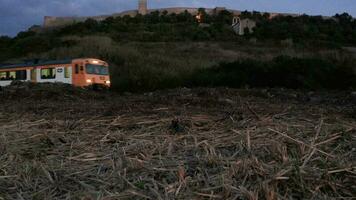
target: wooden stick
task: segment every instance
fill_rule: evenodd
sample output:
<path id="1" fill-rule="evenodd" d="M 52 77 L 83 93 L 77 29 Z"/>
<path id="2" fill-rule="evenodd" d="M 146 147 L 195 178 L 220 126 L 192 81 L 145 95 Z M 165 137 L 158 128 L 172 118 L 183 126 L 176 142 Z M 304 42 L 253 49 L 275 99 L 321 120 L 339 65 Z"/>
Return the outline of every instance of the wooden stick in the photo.
<path id="1" fill-rule="evenodd" d="M 312 146 L 301 141 L 293 138 L 289 136 L 286 134 L 280 132 L 276 130 L 269 128 L 267 129 L 275 133 L 277 133 L 297 143 L 302 144 L 310 148 L 312 148 L 321 153 L 329 157 L 335 158 L 333 157 L 336 157 L 332 155 L 321 150 L 316 148 L 317 147 Z"/>
<path id="2" fill-rule="evenodd" d="M 338 173 L 341 172 L 353 170 L 355 169 L 356 171 L 356 167 L 350 167 L 348 168 L 340 169 L 336 170 L 328 171 L 328 174 Z"/>
<path id="3" fill-rule="evenodd" d="M 320 142 L 314 145 L 315 146 L 320 146 L 321 145 L 329 142 L 337 139 L 341 137 L 341 135 L 336 135 L 338 136 L 335 136 L 322 142 Z"/>
<path id="4" fill-rule="evenodd" d="M 261 117 L 251 108 L 248 102 L 245 103 L 249 111 L 260 121 L 261 121 Z"/>

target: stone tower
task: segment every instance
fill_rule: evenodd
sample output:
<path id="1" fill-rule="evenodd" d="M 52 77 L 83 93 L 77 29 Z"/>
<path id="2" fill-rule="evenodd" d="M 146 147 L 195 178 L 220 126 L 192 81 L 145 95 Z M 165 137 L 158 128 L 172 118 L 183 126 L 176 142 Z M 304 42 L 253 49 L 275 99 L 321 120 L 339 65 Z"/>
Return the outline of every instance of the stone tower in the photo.
<path id="1" fill-rule="evenodd" d="M 142 15 L 146 15 L 147 13 L 147 0 L 139 0 L 139 2 L 138 13 Z"/>

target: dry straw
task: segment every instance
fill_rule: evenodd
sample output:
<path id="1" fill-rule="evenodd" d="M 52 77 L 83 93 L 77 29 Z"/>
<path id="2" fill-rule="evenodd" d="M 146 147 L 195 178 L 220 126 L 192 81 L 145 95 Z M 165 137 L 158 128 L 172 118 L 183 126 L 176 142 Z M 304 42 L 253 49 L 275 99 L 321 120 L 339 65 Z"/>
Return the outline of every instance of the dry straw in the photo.
<path id="1" fill-rule="evenodd" d="M 356 170 L 355 165 L 356 124 L 352 116 L 352 110 L 355 105 L 350 101 L 340 104 L 336 101 L 343 96 L 343 101 L 349 97 L 335 93 L 336 99 L 330 94 L 317 96 L 325 99 L 324 103 L 314 103 L 306 100 L 301 92 L 275 90 L 181 89 L 138 95 L 127 94 L 121 95 L 69 89 L 63 86 L 54 86 L 48 91 L 48 85 L 33 86 L 29 94 L 26 86 L 14 86 L 7 88 L 1 93 L 0 124 L 0 199 L 252 199 L 327 199 L 355 197 Z"/>

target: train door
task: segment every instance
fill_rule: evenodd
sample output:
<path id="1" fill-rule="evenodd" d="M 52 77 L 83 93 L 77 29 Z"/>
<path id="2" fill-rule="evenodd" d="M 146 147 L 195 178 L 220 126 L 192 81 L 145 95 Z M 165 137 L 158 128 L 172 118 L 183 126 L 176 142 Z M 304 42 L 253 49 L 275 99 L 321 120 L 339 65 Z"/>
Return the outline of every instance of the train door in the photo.
<path id="1" fill-rule="evenodd" d="M 72 73 L 73 75 L 72 70 L 72 66 L 64 66 L 63 69 L 63 80 L 64 80 L 63 82 L 65 83 L 72 84 L 72 75 L 73 77 Z"/>
<path id="2" fill-rule="evenodd" d="M 31 73 L 30 78 L 31 82 L 37 82 L 37 70 L 38 69 L 34 68 L 32 70 L 31 68 L 30 75 Z"/>
<path id="3" fill-rule="evenodd" d="M 78 86 L 84 86 L 86 85 L 85 78 L 85 74 L 84 63 L 82 62 L 75 62 L 77 63 L 73 63 L 72 68 L 73 68 L 72 71 L 73 79 L 72 77 L 73 83 L 73 85 Z"/>

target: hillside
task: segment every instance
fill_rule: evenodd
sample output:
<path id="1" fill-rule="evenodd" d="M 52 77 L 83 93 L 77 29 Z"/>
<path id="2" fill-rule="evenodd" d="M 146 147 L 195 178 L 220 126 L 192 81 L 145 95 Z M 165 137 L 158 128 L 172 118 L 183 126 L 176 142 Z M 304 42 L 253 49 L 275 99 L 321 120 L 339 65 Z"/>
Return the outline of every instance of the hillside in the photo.
<path id="1" fill-rule="evenodd" d="M 323 93 L 307 93 L 290 90 L 239 90 L 219 88 L 176 89 L 137 95 L 132 94 L 120 95 L 109 93 L 99 93 L 57 85 L 48 85 L 16 85 L 5 88 L 0 94 L 0 133 L 0 199 L 180 199 L 328 199 L 352 197 L 356 195 L 355 180 L 356 165 L 355 148 L 356 139 L 355 134 L 355 96 L 345 92 Z"/>
<path id="2" fill-rule="evenodd" d="M 278 17 L 271 19 L 267 16 L 257 12 L 251 13 L 243 11 L 241 18 L 253 19 L 258 23 L 253 33 L 239 36 L 234 33 L 231 27 L 232 14 L 226 10 L 214 15 L 208 15 L 202 10 L 202 22 L 209 25 L 201 26 L 190 13 L 172 14 L 154 12 L 147 15 L 128 16 L 112 18 L 99 22 L 90 19 L 84 22 L 57 29 L 49 30 L 42 32 L 23 31 L 13 38 L 0 37 L 0 62 L 7 63 L 15 63 L 30 59 L 64 59 L 82 57 L 93 57 L 102 59 L 110 63 L 113 86 L 113 90 L 123 92 L 127 91 L 134 92 L 149 91 L 168 88 L 205 86 L 254 87 L 281 87 L 307 89 L 346 89 L 355 87 L 354 77 L 355 55 L 341 47 L 355 45 L 355 39 L 356 29 L 355 20 L 348 14 L 337 15 L 329 19 L 318 17 L 303 16 L 297 17 Z M 258 67 L 254 70 L 262 72 L 259 66 L 268 66 L 269 74 L 298 73 L 301 78 L 296 83 L 288 84 L 284 81 L 277 83 L 251 84 L 250 76 L 251 70 L 243 69 L 246 64 Z M 231 77 L 224 82 L 209 83 L 208 79 L 217 79 L 217 77 L 208 77 L 216 70 L 222 73 L 230 72 L 226 66 L 233 66 L 234 74 L 239 73 L 243 77 L 250 77 L 243 80 L 237 80 Z M 281 56 L 289 56 L 282 64 L 304 68 L 314 68 L 315 77 L 326 76 L 322 81 L 320 78 L 314 79 L 304 72 L 290 71 L 280 68 L 278 64 L 273 63 Z M 337 87 L 327 86 L 329 74 L 337 74 L 342 83 Z M 302 87 L 301 81 L 312 83 Z M 328 65 L 328 69 L 324 69 L 321 65 Z M 226 78 L 228 74 L 220 74 Z M 198 76 L 205 73 L 206 77 Z M 297 84 L 301 87 L 290 86 Z"/>
<path id="3" fill-rule="evenodd" d="M 231 27 L 233 14 L 226 10 L 210 15 L 206 13 L 204 9 L 200 9 L 201 17 L 201 23 L 198 23 L 194 15 L 187 12 L 183 12 L 179 14 L 171 14 L 155 12 L 145 15 L 115 17 L 111 17 L 99 22 L 93 19 L 60 28 L 52 29 L 47 29 L 31 28 L 25 32 L 20 32 L 16 37 L 12 38 L 4 36 L 0 37 L 0 63 L 15 58 L 20 58 L 39 53 L 43 53 L 59 47 L 76 46 L 75 41 L 63 41 L 62 37 L 74 37 L 102 36 L 110 38 L 115 42 L 217 42 L 228 42 L 244 44 L 251 40 L 259 43 L 278 46 L 282 45 L 297 46 L 305 48 L 316 47 L 325 48 L 356 45 L 356 22 L 351 16 L 346 13 L 340 15 L 338 14 L 331 18 L 324 18 L 320 16 L 309 16 L 305 15 L 297 17 L 285 16 L 281 16 L 270 19 L 268 14 L 264 14 L 257 12 L 242 12 L 240 16 L 242 19 L 247 18 L 257 22 L 257 26 L 252 34 L 247 32 L 245 36 L 239 36 L 235 34 Z"/>
<path id="4" fill-rule="evenodd" d="M 356 166 L 356 55 L 354 51 L 356 27 L 355 21 L 347 13 L 328 19 L 306 16 L 294 17 L 280 17 L 270 20 L 266 14 L 243 12 L 242 17 L 255 19 L 258 25 L 254 32 L 239 37 L 231 29 L 231 13 L 223 12 L 218 15 L 202 15 L 203 25 L 187 12 L 176 15 L 153 13 L 145 16 L 109 18 L 101 22 L 91 20 L 58 29 L 37 32 L 29 31 L 20 33 L 14 38 L 0 37 L 0 63 L 14 63 L 33 59 L 52 60 L 82 57 L 91 57 L 103 59 L 109 63 L 112 86 L 110 90 L 98 92 L 63 84 L 13 82 L 10 86 L 0 88 L 0 199 L 214 199 L 344 199 L 356 197 Z"/>

